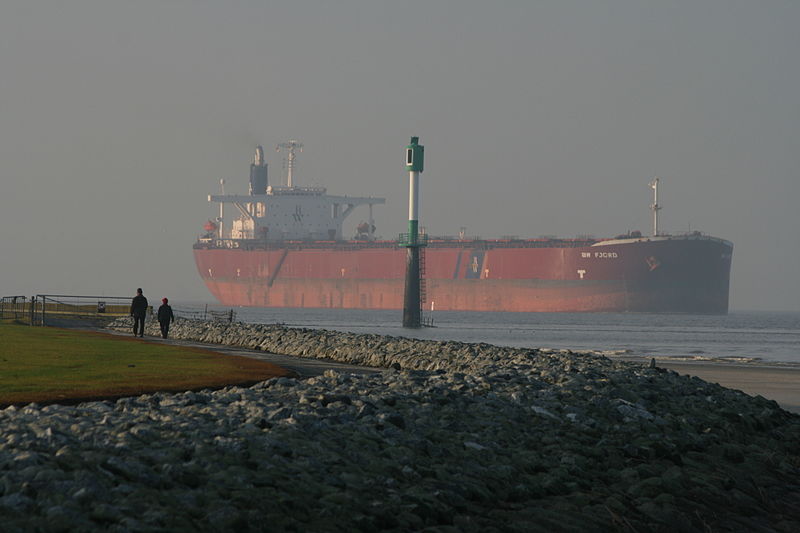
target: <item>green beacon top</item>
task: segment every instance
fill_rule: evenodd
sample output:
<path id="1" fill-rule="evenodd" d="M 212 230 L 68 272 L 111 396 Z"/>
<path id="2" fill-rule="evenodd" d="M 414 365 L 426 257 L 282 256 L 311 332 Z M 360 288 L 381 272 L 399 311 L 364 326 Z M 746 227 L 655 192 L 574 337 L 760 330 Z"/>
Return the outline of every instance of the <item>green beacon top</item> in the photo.
<path id="1" fill-rule="evenodd" d="M 424 146 L 418 144 L 419 137 L 411 137 L 410 143 L 406 148 L 406 171 L 412 171 L 423 172 L 424 154 Z"/>

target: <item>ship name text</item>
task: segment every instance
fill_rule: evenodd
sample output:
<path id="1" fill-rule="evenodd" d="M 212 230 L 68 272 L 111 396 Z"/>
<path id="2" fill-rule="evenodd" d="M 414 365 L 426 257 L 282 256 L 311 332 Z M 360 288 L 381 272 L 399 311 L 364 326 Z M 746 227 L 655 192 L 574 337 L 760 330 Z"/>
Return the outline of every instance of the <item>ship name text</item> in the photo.
<path id="1" fill-rule="evenodd" d="M 581 257 L 584 258 L 618 258 L 618 252 L 581 252 Z"/>

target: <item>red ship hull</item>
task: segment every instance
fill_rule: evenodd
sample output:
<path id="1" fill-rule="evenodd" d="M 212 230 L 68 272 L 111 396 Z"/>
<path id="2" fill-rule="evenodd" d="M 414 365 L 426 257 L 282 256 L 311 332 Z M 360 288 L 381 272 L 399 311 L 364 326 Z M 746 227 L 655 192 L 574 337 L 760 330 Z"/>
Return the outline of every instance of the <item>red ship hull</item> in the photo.
<path id="1" fill-rule="evenodd" d="M 425 307 L 440 310 L 540 312 L 632 312 L 727 313 L 732 243 L 707 236 L 683 236 L 592 241 L 431 241 L 424 251 Z M 234 248 L 198 243 L 193 250 L 199 272 L 211 293 L 221 304 L 233 306 L 380 309 L 402 309 L 406 250 L 392 243 L 331 242 L 264 244 L 241 242 Z"/>

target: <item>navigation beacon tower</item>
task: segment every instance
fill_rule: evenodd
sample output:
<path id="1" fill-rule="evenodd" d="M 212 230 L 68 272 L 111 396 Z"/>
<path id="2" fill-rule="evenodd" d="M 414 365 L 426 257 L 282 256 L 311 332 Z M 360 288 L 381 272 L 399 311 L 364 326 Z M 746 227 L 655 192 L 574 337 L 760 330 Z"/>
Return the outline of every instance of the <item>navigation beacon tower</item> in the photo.
<path id="1" fill-rule="evenodd" d="M 411 137 L 410 143 L 406 148 L 406 169 L 409 173 L 409 218 L 408 233 L 400 236 L 400 245 L 407 247 L 407 261 L 404 300 L 403 327 L 412 328 L 421 328 L 421 273 L 420 262 L 421 248 L 427 244 L 427 235 L 419 235 L 418 214 L 419 184 L 419 174 L 423 172 L 424 152 L 424 146 L 418 144 L 419 137 Z"/>

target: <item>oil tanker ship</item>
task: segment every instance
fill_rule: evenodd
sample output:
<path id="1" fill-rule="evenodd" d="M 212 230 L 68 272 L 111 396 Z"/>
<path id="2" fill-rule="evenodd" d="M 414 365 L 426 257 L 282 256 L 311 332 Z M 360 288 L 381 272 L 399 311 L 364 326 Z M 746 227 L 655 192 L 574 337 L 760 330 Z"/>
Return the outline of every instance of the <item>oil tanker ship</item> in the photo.
<path id="1" fill-rule="evenodd" d="M 652 236 L 634 232 L 605 239 L 592 238 L 480 239 L 461 235 L 449 237 L 420 236 L 426 241 L 421 260 L 423 307 L 438 310 L 539 312 L 644 312 L 725 314 L 728 310 L 732 242 L 695 232 L 669 235 L 658 231 L 658 178 L 650 184 L 654 191 Z M 219 203 L 219 216 L 205 224 L 205 232 L 193 246 L 198 271 L 212 295 L 224 306 L 384 309 L 403 309 L 406 249 L 400 241 L 377 239 L 372 207 L 386 202 L 384 198 L 328 195 L 325 188 L 294 185 L 296 156 L 303 144 L 292 140 L 277 147 L 286 151 L 286 184 L 270 185 L 263 149 L 258 147 L 251 167 L 248 195 L 209 195 L 208 202 Z M 354 238 L 343 236 L 343 222 L 357 207 L 368 207 L 368 219 L 358 224 Z M 234 217 L 226 221 L 225 206 L 234 207 Z"/>

